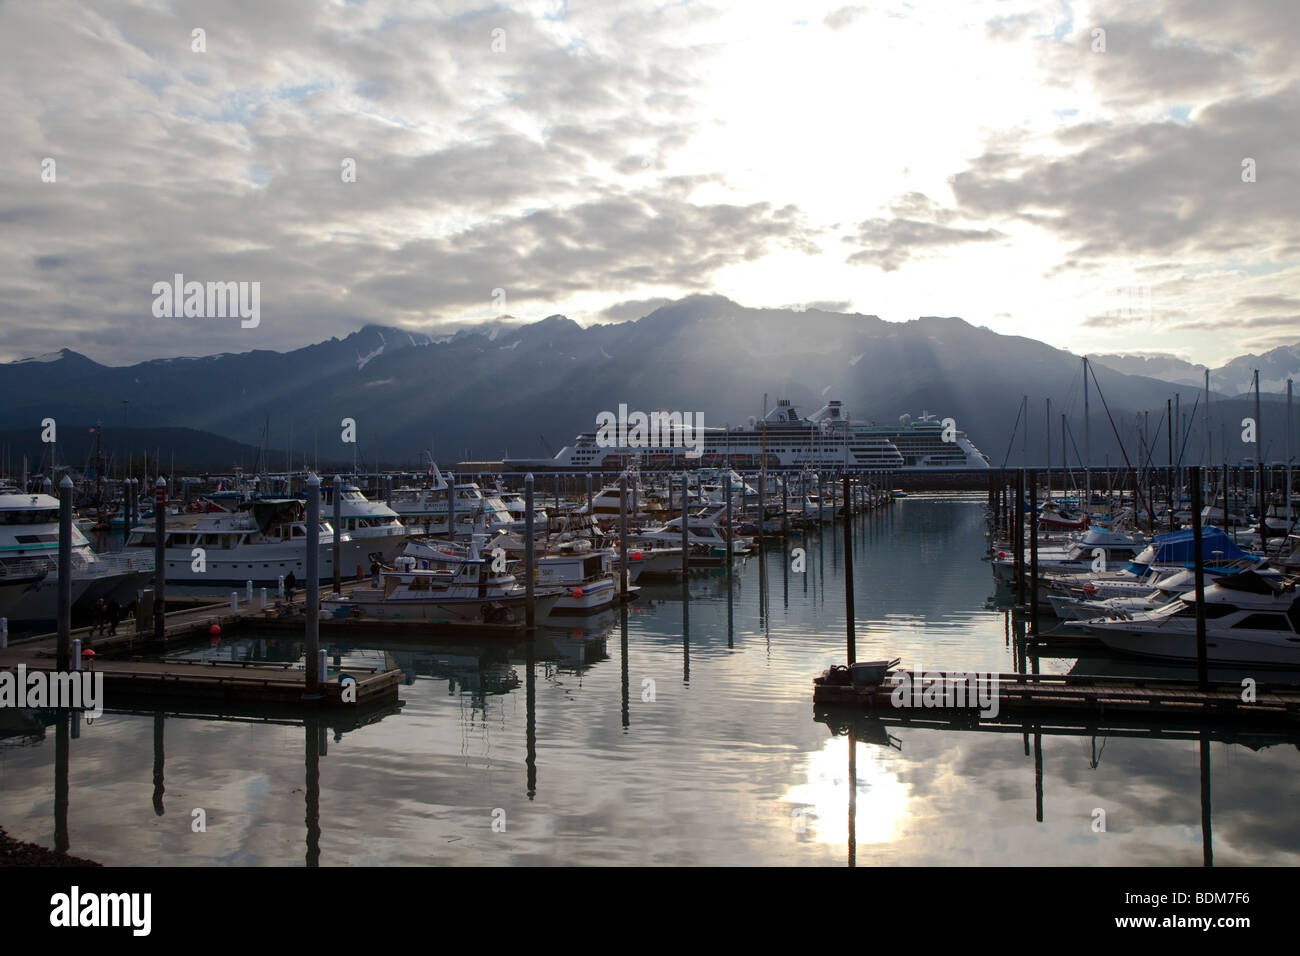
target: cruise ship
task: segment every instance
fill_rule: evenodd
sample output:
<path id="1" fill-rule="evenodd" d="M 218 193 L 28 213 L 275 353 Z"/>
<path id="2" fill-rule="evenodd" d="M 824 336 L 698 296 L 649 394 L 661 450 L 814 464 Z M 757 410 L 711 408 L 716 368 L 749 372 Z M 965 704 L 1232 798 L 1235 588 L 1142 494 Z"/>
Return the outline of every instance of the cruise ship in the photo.
<path id="1" fill-rule="evenodd" d="M 865 438 L 876 438 L 888 440 L 897 448 L 903 459 L 903 464 L 899 470 L 905 471 L 935 469 L 986 469 L 990 467 L 988 458 L 974 446 L 964 432 L 952 426 L 951 440 L 945 440 L 946 423 L 934 415 L 924 412 L 914 421 L 909 414 L 901 416 L 897 425 L 852 423 L 851 428 L 855 435 Z"/>
<path id="2" fill-rule="evenodd" d="M 896 427 L 852 422 L 840 401 L 831 401 L 805 419 L 789 399 L 780 399 L 761 421 L 752 418 L 747 425 L 735 428 L 703 427 L 703 443 L 694 443 L 700 454 L 687 458 L 687 442 L 670 433 L 648 447 L 599 445 L 596 431 L 584 432 L 550 459 L 509 459 L 502 463 L 506 471 L 546 470 L 615 472 L 637 463 L 643 469 L 730 467 L 742 471 L 758 471 L 766 454 L 766 468 L 785 470 L 802 469 L 840 471 L 909 471 L 941 468 L 988 469 L 988 461 L 960 430 L 946 442 L 944 423 L 927 414 L 915 421 L 904 415 Z"/>

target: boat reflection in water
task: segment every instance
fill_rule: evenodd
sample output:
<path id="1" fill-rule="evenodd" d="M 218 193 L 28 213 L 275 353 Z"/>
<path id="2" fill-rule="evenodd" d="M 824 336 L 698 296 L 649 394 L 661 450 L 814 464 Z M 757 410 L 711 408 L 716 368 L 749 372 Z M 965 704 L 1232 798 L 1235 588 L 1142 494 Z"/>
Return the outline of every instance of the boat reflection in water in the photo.
<path id="1" fill-rule="evenodd" d="M 636 602 L 522 637 L 413 639 L 381 628 L 321 638 L 333 668 L 401 668 L 400 710 L 352 726 L 291 715 L 118 710 L 61 732 L 53 714 L 0 715 L 0 818 L 10 834 L 107 864 L 296 864 L 305 859 L 323 864 L 681 864 L 685 865 L 1000 864 L 1286 865 L 1300 863 L 1300 822 L 1287 812 L 1300 759 L 1296 736 L 1212 723 L 965 722 L 813 712 L 811 678 L 844 656 L 844 538 L 838 527 L 785 542 L 766 542 L 746 565 L 693 572 L 684 582 L 646 584 Z M 980 500 L 913 495 L 855 521 L 852 530 L 859 658 L 902 658 L 908 668 L 984 671 L 1167 673 L 1166 665 L 1119 659 L 1094 648 L 1051 657 L 1026 653 L 1022 622 L 985 606 L 990 584 Z M 190 657 L 302 663 L 301 637 L 254 633 L 199 646 Z M 196 807 L 206 808 L 208 835 L 193 833 L 187 816 Z M 1106 833 L 1093 829 L 1098 808 L 1108 817 Z M 807 570 L 795 570 L 795 546 Z M 492 830 L 498 808 L 505 830 Z"/>

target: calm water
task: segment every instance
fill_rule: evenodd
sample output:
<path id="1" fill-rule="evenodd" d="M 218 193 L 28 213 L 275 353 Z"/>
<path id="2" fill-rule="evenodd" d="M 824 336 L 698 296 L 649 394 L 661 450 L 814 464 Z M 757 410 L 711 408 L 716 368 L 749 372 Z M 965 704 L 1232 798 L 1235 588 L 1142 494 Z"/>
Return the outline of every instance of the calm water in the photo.
<path id="1" fill-rule="evenodd" d="M 107 712 L 70 743 L 68 838 L 70 852 L 109 864 L 363 865 L 368 864 L 846 864 L 848 859 L 849 741 L 813 718 L 811 677 L 843 656 L 844 627 L 841 531 L 807 539 L 807 571 L 796 574 L 780 548 L 747 563 L 728 594 L 725 575 L 693 578 L 686 606 L 679 585 L 647 586 L 628 614 L 613 613 L 546 634 L 533 644 L 327 645 L 344 665 L 398 666 L 406 675 L 401 707 L 358 726 Z M 859 723 L 856 748 L 857 864 L 1203 864 L 1201 747 L 1197 740 L 953 730 Z M 911 497 L 863 519 L 854 543 L 859 658 L 902 656 L 905 666 L 1000 671 L 1014 670 L 1004 613 L 993 607 L 979 500 Z M 1294 817 L 1300 756 L 1292 740 L 1235 737 L 1215 731 L 1209 744 L 1213 857 L 1216 865 L 1300 863 L 1300 825 Z M 55 729 L 0 712 L 0 821 L 13 836 L 55 846 Z M 244 638 L 200 653 L 290 660 L 301 652 L 291 641 Z M 205 811 L 207 832 L 191 831 L 195 808 Z M 1041 661 L 1044 670 L 1067 670 L 1069 659 Z M 1106 832 L 1094 832 L 1095 809 L 1105 810 Z"/>

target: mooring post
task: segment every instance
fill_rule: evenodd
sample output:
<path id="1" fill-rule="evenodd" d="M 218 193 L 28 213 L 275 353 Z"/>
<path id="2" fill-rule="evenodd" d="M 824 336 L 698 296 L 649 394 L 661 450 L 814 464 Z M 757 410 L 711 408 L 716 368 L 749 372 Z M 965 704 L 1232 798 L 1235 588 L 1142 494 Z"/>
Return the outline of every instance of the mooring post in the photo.
<path id="1" fill-rule="evenodd" d="M 530 472 L 525 475 L 524 483 L 525 503 L 525 572 L 526 602 L 525 619 L 526 627 L 531 630 L 535 627 L 535 482 L 534 475 Z"/>
<path id="2" fill-rule="evenodd" d="M 447 498 L 447 537 L 449 542 L 455 542 L 456 522 L 456 474 L 450 471 L 444 480 L 447 484 L 446 492 Z"/>
<path id="3" fill-rule="evenodd" d="M 1191 487 L 1191 500 L 1193 515 L 1194 570 L 1196 637 L 1196 652 L 1198 683 L 1203 690 L 1208 688 L 1208 658 L 1204 593 L 1204 560 L 1202 550 L 1203 537 L 1201 515 L 1201 466 L 1191 466 L 1189 470 L 1189 480 Z"/>
<path id="4" fill-rule="evenodd" d="M 789 520 L 789 509 L 788 472 L 784 471 L 780 474 L 780 478 L 782 493 L 782 512 L 781 529 L 783 537 L 788 538 L 790 529 Z"/>
<path id="5" fill-rule="evenodd" d="M 687 579 L 689 572 L 689 559 L 688 526 L 689 519 L 687 473 L 683 467 L 682 476 L 681 539 L 683 581 Z"/>
<path id="6" fill-rule="evenodd" d="M 165 643 L 166 584 L 165 541 L 166 537 L 167 483 L 160 474 L 155 483 L 155 538 L 154 542 L 155 566 L 154 634 L 153 641 L 158 644 Z"/>
<path id="7" fill-rule="evenodd" d="M 628 571 L 627 556 L 628 552 L 627 533 L 627 495 L 628 483 L 626 470 L 619 476 L 619 524 L 620 574 L 620 599 L 626 602 L 628 591 Z"/>
<path id="8" fill-rule="evenodd" d="M 1030 500 L 1029 505 L 1030 526 L 1029 531 L 1030 559 L 1030 633 L 1036 637 L 1039 632 L 1039 606 L 1038 517 L 1037 471 L 1031 469 L 1028 473 L 1028 480 Z"/>
<path id="9" fill-rule="evenodd" d="M 856 662 L 855 620 L 853 576 L 852 534 L 851 523 L 846 519 L 843 523 L 843 533 L 845 556 L 845 570 L 847 663 L 851 665 Z M 850 490 L 850 478 L 846 473 L 843 477 L 843 491 L 846 504 L 849 500 Z"/>
<path id="10" fill-rule="evenodd" d="M 123 512 L 123 547 L 125 548 L 128 541 L 133 524 L 132 503 L 133 494 L 132 479 L 125 479 L 122 484 L 123 492 L 122 508 Z"/>
<path id="11" fill-rule="evenodd" d="M 732 479 L 729 465 L 725 478 L 725 518 L 727 531 L 726 550 L 727 573 L 729 577 L 732 575 L 733 549 L 732 539 L 734 534 L 732 512 Z"/>
<path id="12" fill-rule="evenodd" d="M 321 692 L 316 663 L 319 649 L 320 523 L 322 488 L 320 478 L 312 471 L 306 482 L 307 513 L 306 518 L 307 532 L 305 562 L 306 589 L 304 606 L 306 627 L 305 638 L 305 700 L 318 700 Z M 335 541 L 339 534 L 338 529 L 334 529 Z"/>
<path id="13" fill-rule="evenodd" d="M 1023 467 L 1016 470 L 1015 501 L 1015 571 L 1017 604 L 1023 606 L 1025 602 L 1025 513 L 1024 509 L 1025 495 L 1025 473 Z"/>
<path id="14" fill-rule="evenodd" d="M 57 638 L 56 647 L 57 669 L 66 672 L 69 668 L 71 617 L 71 573 L 73 538 L 73 483 L 66 473 L 60 483 L 59 534 L 57 601 Z"/>
<path id="15" fill-rule="evenodd" d="M 342 522 L 342 502 L 343 480 L 342 476 L 335 474 L 333 482 L 333 543 L 332 552 L 333 574 L 333 590 L 336 595 L 341 594 L 341 538 L 343 533 Z M 249 602 L 252 599 L 250 582 Z"/>

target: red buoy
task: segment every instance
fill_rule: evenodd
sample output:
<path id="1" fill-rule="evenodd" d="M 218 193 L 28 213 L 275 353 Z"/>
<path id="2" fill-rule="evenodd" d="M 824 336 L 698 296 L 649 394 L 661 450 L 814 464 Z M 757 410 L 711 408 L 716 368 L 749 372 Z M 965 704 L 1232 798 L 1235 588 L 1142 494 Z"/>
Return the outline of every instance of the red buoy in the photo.
<path id="1" fill-rule="evenodd" d="M 571 596 L 575 599 L 581 599 L 584 593 L 582 587 L 574 587 L 571 592 Z"/>
<path id="2" fill-rule="evenodd" d="M 221 634 L 221 630 L 220 626 L 216 624 L 212 624 L 209 629 L 209 634 L 212 636 L 218 636 Z"/>

